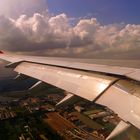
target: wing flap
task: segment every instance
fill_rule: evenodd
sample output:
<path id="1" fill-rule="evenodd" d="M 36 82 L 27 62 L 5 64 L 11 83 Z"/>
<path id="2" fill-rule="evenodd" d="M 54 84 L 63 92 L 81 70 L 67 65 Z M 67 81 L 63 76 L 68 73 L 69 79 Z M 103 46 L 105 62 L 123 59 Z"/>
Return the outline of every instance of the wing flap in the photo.
<path id="1" fill-rule="evenodd" d="M 76 95 L 91 101 L 95 100 L 98 96 L 104 92 L 113 82 L 117 80 L 116 78 L 110 76 L 106 76 L 97 74 L 75 70 L 57 67 L 44 65 L 31 63 L 25 62 L 21 62 L 15 69 L 15 71 L 29 76 L 45 82 L 55 86 L 63 89 L 71 93 L 76 94 Z"/>
<path id="2" fill-rule="evenodd" d="M 135 126 L 140 129 L 140 108 L 139 110 L 140 104 L 140 86 L 134 83 L 130 83 L 132 82 L 130 81 L 120 80 L 122 81 L 118 81 L 116 84 L 112 85 L 108 90 L 107 89 L 101 97 L 97 99 L 96 103 L 106 106 L 112 110 L 120 116 L 125 122 L 129 122 Z"/>

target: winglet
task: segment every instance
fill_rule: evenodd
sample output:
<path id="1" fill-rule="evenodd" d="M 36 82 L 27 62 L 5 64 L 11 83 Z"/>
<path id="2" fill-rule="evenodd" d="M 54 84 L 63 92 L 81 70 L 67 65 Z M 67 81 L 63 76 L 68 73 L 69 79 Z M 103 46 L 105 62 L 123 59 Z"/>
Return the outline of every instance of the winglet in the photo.
<path id="1" fill-rule="evenodd" d="M 4 54 L 4 52 L 0 51 L 0 54 Z"/>

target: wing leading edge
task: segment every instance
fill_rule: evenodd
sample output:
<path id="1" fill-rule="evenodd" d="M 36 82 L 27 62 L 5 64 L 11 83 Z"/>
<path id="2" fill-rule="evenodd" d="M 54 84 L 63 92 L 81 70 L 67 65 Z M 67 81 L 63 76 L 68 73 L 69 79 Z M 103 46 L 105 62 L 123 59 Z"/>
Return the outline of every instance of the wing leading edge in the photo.
<path id="1" fill-rule="evenodd" d="M 138 81 L 140 81 L 140 61 L 132 60 L 133 61 L 123 60 L 98 60 L 84 59 L 80 59 L 62 58 L 45 57 L 27 56 L 22 55 L 6 54 L 2 54 L 1 53 L 0 58 L 10 62 L 9 67 L 16 67 L 19 63 L 24 62 L 29 62 L 46 65 L 59 66 L 67 68 L 77 69 L 87 71 L 97 72 L 109 74 L 122 76 L 125 77 Z"/>

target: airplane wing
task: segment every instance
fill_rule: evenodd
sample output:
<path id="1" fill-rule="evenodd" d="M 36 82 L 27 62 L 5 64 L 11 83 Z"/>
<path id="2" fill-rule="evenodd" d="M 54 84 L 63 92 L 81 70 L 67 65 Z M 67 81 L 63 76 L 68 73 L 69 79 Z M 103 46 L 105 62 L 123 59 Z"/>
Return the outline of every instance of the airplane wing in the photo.
<path id="1" fill-rule="evenodd" d="M 96 103 L 106 106 L 118 114 L 121 119 L 126 123 L 133 125 L 140 129 L 140 108 L 139 110 L 140 104 L 140 62 L 135 60 L 131 61 L 125 60 L 103 60 L 81 59 L 60 58 L 46 57 L 29 56 L 10 54 L 5 54 L 2 52 L 0 52 L 0 58 L 10 62 L 7 66 L 13 68 L 17 72 L 37 79 L 40 81 L 35 86 L 39 84 L 42 81 L 50 84 L 60 88 L 69 92 L 69 94 L 64 98 L 62 102 L 70 98 L 75 95 L 79 96 L 90 101 L 94 101 Z"/>

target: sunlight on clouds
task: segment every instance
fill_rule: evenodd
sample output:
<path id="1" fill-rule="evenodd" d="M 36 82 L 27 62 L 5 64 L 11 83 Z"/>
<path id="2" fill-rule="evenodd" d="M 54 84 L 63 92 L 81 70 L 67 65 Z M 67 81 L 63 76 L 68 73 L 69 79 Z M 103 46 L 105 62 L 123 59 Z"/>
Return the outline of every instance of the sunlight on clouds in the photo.
<path id="1" fill-rule="evenodd" d="M 38 8 L 35 8 L 33 8 L 33 15 L 31 16 L 23 12 L 19 13 L 21 15 L 17 19 L 1 16 L 0 17 L 0 49 L 8 51 L 25 52 L 32 54 L 39 54 L 59 56 L 71 56 L 90 57 L 90 58 L 98 56 L 103 58 L 110 57 L 122 58 L 124 57 L 129 58 L 129 57 L 133 58 L 140 57 L 138 53 L 140 50 L 140 25 L 132 25 L 130 24 L 126 25 L 122 24 L 118 24 L 102 25 L 96 18 L 86 19 L 81 19 L 74 25 L 71 24 L 70 18 L 64 13 L 57 15 L 53 15 L 49 12 L 44 14 L 36 12 L 36 9 L 41 8 L 39 9 L 43 10 L 42 5 L 44 1 L 42 0 L 40 3 Z M 28 11 L 29 6 L 36 7 L 34 3 L 39 0 L 32 0 L 29 2 L 24 2 L 23 10 Z M 9 0 L 4 1 L 2 0 L 0 4 L 6 4 Z M 15 3 L 10 1 L 9 5 Z"/>

